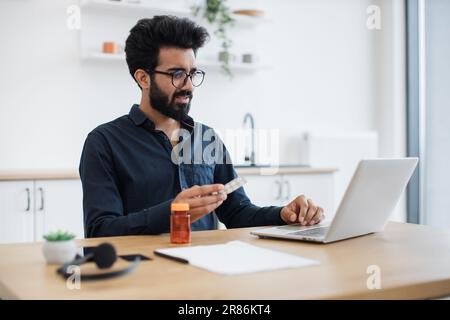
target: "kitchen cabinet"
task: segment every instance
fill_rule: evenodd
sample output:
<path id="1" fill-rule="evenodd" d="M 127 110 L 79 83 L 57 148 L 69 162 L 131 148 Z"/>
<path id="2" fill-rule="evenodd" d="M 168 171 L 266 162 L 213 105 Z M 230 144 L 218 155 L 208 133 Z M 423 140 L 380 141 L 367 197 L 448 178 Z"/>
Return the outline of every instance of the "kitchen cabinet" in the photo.
<path id="1" fill-rule="evenodd" d="M 328 218 L 333 216 L 335 208 L 334 197 L 334 176 L 331 174 L 291 174 L 291 175 L 282 175 L 283 187 L 283 195 L 280 204 L 285 205 L 291 201 L 295 197 L 302 194 L 311 199 L 318 205 L 323 208 L 326 216 Z"/>
<path id="2" fill-rule="evenodd" d="M 18 242 L 41 241 L 44 234 L 52 231 L 61 230 L 66 230 L 75 234 L 77 238 L 84 238 L 83 223 L 82 196 L 81 180 L 76 179 L 58 180 L 37 180 L 15 181 L 0 181 L 0 243 L 13 243 Z"/>
<path id="3" fill-rule="evenodd" d="M 64 171 L 51 170 L 47 171 L 0 172 L 0 243 L 7 243 L 41 241 L 44 234 L 58 230 L 66 230 L 75 234 L 77 238 L 84 238 L 83 222 L 82 191 L 81 181 L 76 170 Z M 265 175 L 257 168 L 236 168 L 237 174 L 248 180 L 244 188 L 251 201 L 255 204 L 261 206 L 283 206 L 290 202 L 297 195 L 304 194 L 324 208 L 327 217 L 331 217 L 334 212 L 334 173 L 337 169 L 331 168 L 287 167 L 278 169 L 275 174 Z M 223 224 L 219 223 L 219 228 L 225 228 Z"/>
<path id="4" fill-rule="evenodd" d="M 39 180 L 35 182 L 36 205 L 35 216 L 36 232 L 35 239 L 40 240 L 45 233 L 57 230 L 67 230 L 75 234 L 77 238 L 84 238 L 82 198 L 82 188 L 80 180 Z"/>
<path id="5" fill-rule="evenodd" d="M 33 196 L 34 188 L 33 181 L 14 181 L 12 182 L 0 182 L 0 243 L 28 242 L 34 240 L 34 205 Z"/>
<path id="6" fill-rule="evenodd" d="M 297 173 L 279 174 L 267 176 L 257 175 L 241 175 L 248 181 L 244 188 L 251 201 L 255 204 L 261 206 L 267 206 L 272 205 L 279 206 L 283 206 L 287 204 L 297 196 L 303 194 L 307 197 L 313 199 L 317 205 L 323 207 L 327 217 L 331 217 L 334 213 L 335 208 L 334 199 L 334 176 L 332 171 L 320 173 Z"/>
<path id="7" fill-rule="evenodd" d="M 253 203 L 259 206 L 281 205 L 282 191 L 283 183 L 280 176 L 276 175 L 272 176 L 264 176 L 250 175 L 248 176 L 243 176 L 247 182 L 244 186 L 244 189 L 247 195 Z"/>

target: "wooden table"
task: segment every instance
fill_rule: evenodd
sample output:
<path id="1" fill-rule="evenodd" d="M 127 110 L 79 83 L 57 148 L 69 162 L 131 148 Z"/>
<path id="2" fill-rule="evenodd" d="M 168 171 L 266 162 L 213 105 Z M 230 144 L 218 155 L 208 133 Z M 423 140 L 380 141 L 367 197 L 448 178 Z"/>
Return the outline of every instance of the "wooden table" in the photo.
<path id="1" fill-rule="evenodd" d="M 68 290 L 65 281 L 55 273 L 56 266 L 46 265 L 41 251 L 42 243 L 0 245 L 0 298 L 5 299 L 310 299 L 385 298 L 390 299 L 405 298 L 409 299 L 436 298 L 450 295 L 450 230 L 390 222 L 384 232 L 325 245 L 279 240 L 258 239 L 248 233 L 252 228 L 198 232 L 192 234 L 192 245 L 222 243 L 233 240 L 240 240 L 259 246 L 319 260 L 321 264 L 317 266 L 231 276 L 220 275 L 154 255 L 153 249 L 171 246 L 168 235 L 154 236 L 138 236 L 79 240 L 78 245 L 91 246 L 106 241 L 113 243 L 119 254 L 139 253 L 153 257 L 151 261 L 142 262 L 134 273 L 122 277 L 101 281 L 81 283 L 81 289 Z M 381 289 L 367 289 L 367 280 L 370 275 L 366 272 L 370 265 L 379 266 L 381 273 Z M 128 265 L 123 261 L 119 261 L 115 267 Z M 94 271 L 92 266 L 86 268 Z"/>

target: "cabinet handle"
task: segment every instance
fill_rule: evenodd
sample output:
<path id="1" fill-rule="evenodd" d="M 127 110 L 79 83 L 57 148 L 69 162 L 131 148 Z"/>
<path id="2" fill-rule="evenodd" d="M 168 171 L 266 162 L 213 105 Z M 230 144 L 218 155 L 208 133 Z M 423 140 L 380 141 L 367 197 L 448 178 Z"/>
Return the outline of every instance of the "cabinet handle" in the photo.
<path id="1" fill-rule="evenodd" d="M 291 196 L 291 186 L 289 180 L 285 180 L 284 183 L 286 185 L 287 189 L 287 194 L 284 200 L 289 201 L 289 200 Z"/>
<path id="2" fill-rule="evenodd" d="M 31 207 L 31 199 L 30 188 L 27 188 L 25 189 L 27 193 L 27 206 L 25 210 L 26 212 L 30 211 Z"/>
<path id="3" fill-rule="evenodd" d="M 276 180 L 275 183 L 278 187 L 278 192 L 276 197 L 275 200 L 280 200 L 282 196 L 282 183 L 280 181 Z"/>
<path id="4" fill-rule="evenodd" d="M 44 192 L 43 188 L 39 187 L 41 188 L 38 189 L 40 193 L 41 203 L 39 210 L 42 211 L 44 210 Z"/>

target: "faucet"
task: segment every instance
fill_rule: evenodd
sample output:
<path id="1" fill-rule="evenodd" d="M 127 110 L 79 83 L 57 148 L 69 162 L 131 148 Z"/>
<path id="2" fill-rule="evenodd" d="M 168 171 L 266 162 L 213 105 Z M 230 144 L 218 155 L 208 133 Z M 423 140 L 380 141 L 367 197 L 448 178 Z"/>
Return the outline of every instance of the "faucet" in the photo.
<path id="1" fill-rule="evenodd" d="M 254 119 L 251 113 L 246 113 L 244 117 L 243 124 L 244 128 L 249 120 L 250 121 L 251 131 L 251 151 L 249 156 L 248 154 L 248 150 L 246 145 L 245 160 L 246 161 L 250 161 L 250 166 L 255 166 L 255 134 Z"/>

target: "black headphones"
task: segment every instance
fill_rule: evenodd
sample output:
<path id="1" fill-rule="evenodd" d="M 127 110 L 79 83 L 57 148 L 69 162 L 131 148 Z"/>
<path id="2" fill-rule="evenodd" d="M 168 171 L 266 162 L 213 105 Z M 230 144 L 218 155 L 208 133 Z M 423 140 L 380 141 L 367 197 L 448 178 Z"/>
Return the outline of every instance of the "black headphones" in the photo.
<path id="1" fill-rule="evenodd" d="M 114 264 L 117 259 L 117 255 L 115 249 L 111 244 L 107 243 L 103 243 L 94 248 L 93 252 L 85 255 L 86 256 L 77 256 L 74 260 L 70 262 L 65 264 L 57 269 L 57 273 L 66 279 L 73 275 L 67 271 L 70 266 L 78 266 L 82 264 L 90 262 L 94 262 L 99 269 L 103 269 L 110 268 Z M 130 273 L 136 269 L 140 262 L 140 257 L 136 256 L 135 260 L 131 264 L 131 265 L 123 269 L 109 272 L 105 273 L 93 274 L 80 274 L 80 280 L 96 280 L 112 278 Z"/>

